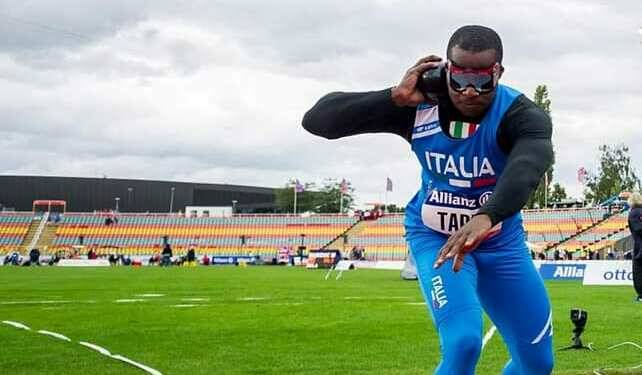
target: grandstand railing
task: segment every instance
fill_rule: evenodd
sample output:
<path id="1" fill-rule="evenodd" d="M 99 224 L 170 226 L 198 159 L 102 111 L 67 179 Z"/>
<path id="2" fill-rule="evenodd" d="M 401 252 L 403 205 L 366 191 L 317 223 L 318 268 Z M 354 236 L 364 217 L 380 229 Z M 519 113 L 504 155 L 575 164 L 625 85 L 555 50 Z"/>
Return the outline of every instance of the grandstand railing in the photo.
<path id="1" fill-rule="evenodd" d="M 595 222 L 591 225 L 587 227 L 580 229 L 574 233 L 567 237 L 566 237 L 559 241 L 551 244 L 545 247 L 544 251 L 550 250 L 560 246 L 567 242 L 569 242 L 592 230 L 597 227 L 606 222 L 613 217 L 622 213 L 626 211 L 624 208 L 620 210 L 608 212 L 603 215 L 602 219 Z"/>

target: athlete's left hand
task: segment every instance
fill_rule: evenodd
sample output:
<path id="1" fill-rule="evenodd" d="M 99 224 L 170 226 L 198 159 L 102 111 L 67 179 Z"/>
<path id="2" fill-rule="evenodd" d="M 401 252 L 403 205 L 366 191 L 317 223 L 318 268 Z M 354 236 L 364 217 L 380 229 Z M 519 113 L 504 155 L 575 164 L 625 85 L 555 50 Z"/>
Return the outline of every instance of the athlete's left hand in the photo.
<path id="1" fill-rule="evenodd" d="M 464 255 L 474 250 L 487 236 L 492 226 L 491 218 L 484 214 L 472 216 L 470 221 L 453 234 L 450 237 L 440 250 L 438 257 L 434 264 L 434 268 L 438 268 L 449 259 L 453 259 L 453 271 L 457 272 L 462 268 Z"/>

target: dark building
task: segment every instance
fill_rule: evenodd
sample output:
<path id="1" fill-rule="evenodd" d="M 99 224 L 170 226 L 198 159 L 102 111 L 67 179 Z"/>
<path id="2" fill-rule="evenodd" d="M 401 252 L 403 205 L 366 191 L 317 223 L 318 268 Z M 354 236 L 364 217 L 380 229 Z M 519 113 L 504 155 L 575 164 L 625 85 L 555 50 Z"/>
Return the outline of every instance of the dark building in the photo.
<path id="1" fill-rule="evenodd" d="M 274 188 L 270 188 L 220 184 L 207 184 L 163 181 L 102 178 L 53 177 L 35 176 L 16 176 L 0 175 L 0 206 L 18 211 L 31 211 L 33 200 L 63 200 L 67 202 L 67 212 L 91 212 L 96 210 L 115 209 L 117 201 L 121 212 L 170 212 L 183 211 L 186 206 L 235 206 L 236 212 L 252 213 L 257 212 L 272 212 L 276 209 Z"/>

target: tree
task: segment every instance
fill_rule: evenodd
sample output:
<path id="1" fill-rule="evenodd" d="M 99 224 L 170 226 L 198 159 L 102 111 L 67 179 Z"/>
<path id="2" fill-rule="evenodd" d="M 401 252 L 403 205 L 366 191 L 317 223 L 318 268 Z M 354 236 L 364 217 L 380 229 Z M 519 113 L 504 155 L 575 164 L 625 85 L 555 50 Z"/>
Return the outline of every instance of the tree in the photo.
<path id="1" fill-rule="evenodd" d="M 542 207 L 542 208 L 546 206 L 546 196 L 551 196 L 551 189 L 550 184 L 553 178 L 554 162 L 553 162 L 540 181 L 537 188 L 532 192 L 526 204 L 528 208 Z M 535 91 L 533 101 L 539 107 L 550 117 L 551 115 L 551 101 L 549 98 L 548 90 L 546 85 L 538 85 Z"/>
<path id="2" fill-rule="evenodd" d="M 316 195 L 315 204 L 315 212 L 324 213 L 336 213 L 340 211 L 341 205 L 340 198 L 341 200 L 341 191 L 340 187 L 341 183 L 333 179 L 326 179 L 323 186 Z M 350 182 L 346 182 L 347 186 L 347 190 L 343 195 L 343 212 L 345 212 L 353 207 L 354 203 L 354 188 L 352 187 Z"/>
<path id="3" fill-rule="evenodd" d="M 388 204 L 386 207 L 388 213 L 404 213 L 405 211 L 405 207 L 400 207 L 395 204 Z"/>
<path id="4" fill-rule="evenodd" d="M 288 181 L 283 188 L 275 189 L 276 204 L 280 212 L 285 213 L 292 213 L 294 210 L 294 181 Z M 303 183 L 304 191 L 297 193 L 297 211 L 298 213 L 302 212 L 313 211 L 315 210 L 316 198 L 315 196 L 317 193 L 311 190 L 315 187 L 315 183 Z"/>
<path id="5" fill-rule="evenodd" d="M 551 116 L 551 100 L 549 99 L 549 95 L 548 90 L 546 85 L 538 85 L 535 91 L 533 100 L 535 104 L 543 110 L 547 115 Z"/>
<path id="6" fill-rule="evenodd" d="M 640 180 L 631 165 L 631 160 L 629 154 L 629 149 L 625 144 L 611 146 L 607 145 L 601 145 L 599 149 L 601 153 L 598 170 L 596 174 L 589 173 L 584 193 L 586 202 L 599 203 L 623 191 L 640 190 Z"/>
<path id="7" fill-rule="evenodd" d="M 554 203 L 559 202 L 567 198 L 567 195 L 565 189 L 559 183 L 555 183 L 553 186 L 550 196 L 550 201 Z"/>

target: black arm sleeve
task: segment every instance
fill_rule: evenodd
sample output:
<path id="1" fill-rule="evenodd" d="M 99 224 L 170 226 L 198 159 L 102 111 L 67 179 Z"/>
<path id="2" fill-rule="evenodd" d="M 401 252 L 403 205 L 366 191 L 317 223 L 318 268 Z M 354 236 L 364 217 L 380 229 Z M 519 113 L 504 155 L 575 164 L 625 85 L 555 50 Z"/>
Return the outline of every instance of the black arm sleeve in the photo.
<path id="1" fill-rule="evenodd" d="M 416 108 L 410 107 L 399 107 L 394 104 L 391 98 L 391 89 L 380 91 L 357 93 L 350 93 L 336 92 L 328 94 L 320 99 L 305 115 L 302 122 L 303 127 L 310 133 L 330 139 L 335 139 L 348 136 L 366 133 L 379 133 L 384 132 L 397 134 L 410 141 Z"/>
<path id="2" fill-rule="evenodd" d="M 548 115 L 524 97 L 520 97 L 506 114 L 498 132 L 498 142 L 501 148 L 508 153 L 507 163 L 496 185 L 493 195 L 478 212 L 488 215 L 494 225 L 521 210 L 527 201 L 530 195 L 537 187 L 542 177 L 553 161 L 554 156 L 551 138 L 552 134 L 552 124 Z"/>

